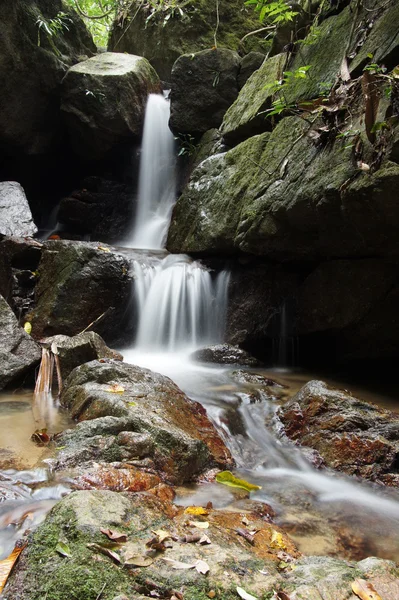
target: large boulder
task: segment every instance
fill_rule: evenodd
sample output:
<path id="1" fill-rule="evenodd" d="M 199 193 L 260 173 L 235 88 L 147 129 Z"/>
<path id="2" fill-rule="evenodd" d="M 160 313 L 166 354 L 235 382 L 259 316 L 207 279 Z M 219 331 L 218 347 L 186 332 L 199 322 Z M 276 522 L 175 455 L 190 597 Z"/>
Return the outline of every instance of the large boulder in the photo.
<path id="1" fill-rule="evenodd" d="M 167 242 L 168 249 L 173 252 L 235 254 L 239 251 L 281 260 L 313 260 L 336 257 L 381 255 L 392 256 L 398 253 L 399 212 L 396 199 L 399 188 L 399 166 L 388 160 L 383 161 L 380 169 L 371 174 L 360 169 L 353 159 L 352 150 L 342 138 L 326 146 L 315 144 L 311 138 L 309 124 L 300 117 L 285 117 L 273 131 L 249 138 L 228 152 L 208 158 L 195 169 L 185 190 L 175 205 Z"/>
<path id="2" fill-rule="evenodd" d="M 126 52 L 143 56 L 149 60 L 163 80 L 169 81 L 172 66 L 179 56 L 212 48 L 215 44 L 215 32 L 217 25 L 217 10 L 214 0 L 201 0 L 197 2 L 181 2 L 181 13 L 178 7 L 171 9 L 169 13 L 161 9 L 157 11 L 151 4 L 132 5 L 130 18 L 126 19 L 123 15 L 114 23 L 109 42 L 109 49 L 118 52 Z M 219 2 L 219 24 L 216 35 L 217 47 L 246 52 L 253 50 L 265 52 L 272 44 L 261 35 L 252 35 L 242 42 L 242 38 L 250 32 L 259 29 L 258 14 L 250 7 L 243 6 L 242 0 L 224 0 Z M 148 20 L 153 8 L 153 16 Z"/>
<path id="3" fill-rule="evenodd" d="M 200 404 L 192 401 L 168 378 L 140 367 L 113 361 L 103 362 L 93 361 L 75 369 L 65 383 L 60 402 L 69 410 L 72 417 L 81 421 L 76 428 L 63 433 L 58 441 L 61 448 L 56 459 L 59 467 L 75 465 L 89 460 L 116 461 L 128 461 L 137 458 L 150 459 L 157 472 L 174 483 L 181 483 L 191 479 L 209 467 L 218 465 L 222 468 L 231 464 L 230 454 L 214 428 Z"/>
<path id="4" fill-rule="evenodd" d="M 248 353 L 236 346 L 228 344 L 220 344 L 212 346 L 205 347 L 197 350 L 191 354 L 191 358 L 194 360 L 206 363 L 210 363 L 230 365 L 237 365 L 251 367 L 261 366 L 262 363 Z"/>
<path id="5" fill-rule="evenodd" d="M 0 234 L 11 236 L 33 236 L 38 230 L 33 220 L 29 205 L 24 191 L 21 185 L 16 182 L 0 182 Z"/>
<path id="6" fill-rule="evenodd" d="M 102 158 L 119 145 L 132 140 L 138 140 L 142 132 L 145 110 L 148 94 L 161 92 L 160 82 L 157 74 L 145 58 L 128 54 L 116 53 L 102 53 L 70 68 L 63 81 L 61 107 L 67 126 L 72 145 L 78 155 L 86 159 L 97 159 Z"/>
<path id="7" fill-rule="evenodd" d="M 351 586 L 356 578 L 364 579 L 384 598 L 397 598 L 399 590 L 397 566 L 394 562 L 373 558 L 351 563 L 335 558 L 318 556 L 301 557 L 290 539 L 278 527 L 263 520 L 253 511 L 246 511 L 248 531 L 257 531 L 252 545 L 235 531 L 243 529 L 243 513 L 209 509 L 206 519 L 208 526 L 206 533 L 212 544 L 185 543 L 189 530 L 200 539 L 205 531 L 194 527 L 192 516 L 148 493 L 129 494 L 106 491 L 80 491 L 72 494 L 57 504 L 37 531 L 31 537 L 4 592 L 8 600 L 35 600 L 47 594 L 49 599 L 66 600 L 101 597 L 105 600 L 145 599 L 149 597 L 178 597 L 184 593 L 186 600 L 205 600 L 212 597 L 235 600 L 245 592 L 257 598 L 274 597 L 339 600 L 354 599 Z M 100 530 L 119 533 L 126 536 L 127 541 L 114 546 L 111 554 L 107 538 Z M 146 554 L 151 543 L 163 550 Z M 163 544 L 157 541 L 159 535 L 171 535 Z M 210 568 L 205 577 L 200 568 Z M 128 555 L 132 557 L 129 565 L 124 563 Z M 292 564 L 281 562 L 281 556 Z M 62 556 L 63 548 L 69 556 Z"/>
<path id="8" fill-rule="evenodd" d="M 62 79 L 68 67 L 82 59 L 83 56 L 91 56 L 96 50 L 94 43 L 79 16 L 63 4 L 61 0 L 16 0 L 11 3 L 2 3 L 0 7 L 0 79 L 2 83 L 2 91 L 0 101 L 0 153 L 8 156 L 18 154 L 38 155 L 47 152 L 52 148 L 60 134 L 61 127 L 59 88 Z M 64 15 L 56 35 L 47 35 L 46 31 L 62 11 Z"/>
<path id="9" fill-rule="evenodd" d="M 176 133 L 202 134 L 210 129 L 219 127 L 226 111 L 236 98 L 238 93 L 238 76 L 240 65 L 240 56 L 232 50 L 222 48 L 202 51 L 194 54 L 186 54 L 178 58 L 173 67 L 171 77 L 171 107 L 170 128 Z"/>
<path id="10" fill-rule="evenodd" d="M 382 482 L 397 487 L 399 486 L 398 460 L 399 452 L 399 415 L 378 407 L 354 397 L 349 393 L 328 387 L 323 381 L 310 381 L 287 403 L 278 409 L 277 416 L 280 432 L 301 445 L 312 448 L 318 452 L 327 466 L 351 475 L 356 475 L 369 480 Z"/>
<path id="11" fill-rule="evenodd" d="M 31 317 L 33 329 L 31 334 L 38 338 L 59 334 L 72 336 L 81 332 L 98 319 L 91 329 L 103 336 L 106 341 L 118 340 L 125 330 L 127 321 L 126 312 L 130 297 L 131 279 L 129 275 L 129 262 L 124 256 L 98 243 L 90 243 L 52 240 L 45 243 L 38 270 L 40 279 L 36 287 L 36 307 Z"/>
<path id="12" fill-rule="evenodd" d="M 41 349 L 29 335 L 20 327 L 16 318 L 10 307 L 1 295 L 0 298 L 0 321 L 1 325 L 0 332 L 0 390 L 14 382 L 20 382 L 22 377 L 27 374 L 40 362 L 41 356 Z"/>

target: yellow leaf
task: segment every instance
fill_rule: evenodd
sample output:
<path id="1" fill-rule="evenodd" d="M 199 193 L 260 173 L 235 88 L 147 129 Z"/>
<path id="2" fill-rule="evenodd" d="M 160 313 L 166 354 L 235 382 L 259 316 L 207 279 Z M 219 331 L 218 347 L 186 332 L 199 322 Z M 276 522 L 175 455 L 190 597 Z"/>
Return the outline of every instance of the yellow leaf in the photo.
<path id="1" fill-rule="evenodd" d="M 280 548 L 278 549 L 286 550 L 286 545 L 284 541 L 283 535 L 275 530 L 273 530 L 273 532 L 270 545 L 275 548 Z"/>
<path id="2" fill-rule="evenodd" d="M 125 390 L 125 388 L 120 385 L 116 384 L 113 384 L 105 391 L 113 393 L 122 394 Z"/>
<path id="3" fill-rule="evenodd" d="M 196 516 L 203 515 L 207 515 L 208 513 L 208 511 L 202 507 L 194 506 L 190 506 L 185 509 L 185 514 L 191 514 Z"/>
<path id="4" fill-rule="evenodd" d="M 224 471 L 216 474 L 216 480 L 217 482 L 228 486 L 240 488 L 250 492 L 251 491 L 258 490 L 262 488 L 257 485 L 249 483 L 245 480 L 237 478 L 229 471 Z"/>
<path id="5" fill-rule="evenodd" d="M 106 247 L 102 246 L 98 246 L 98 249 L 103 251 L 106 252 L 110 252 L 110 249 Z"/>
<path id="6" fill-rule="evenodd" d="M 24 325 L 24 329 L 27 334 L 30 335 L 32 330 L 32 326 L 30 322 L 26 321 Z"/>
<path id="7" fill-rule="evenodd" d="M 382 600 L 381 596 L 378 594 L 372 584 L 363 579 L 356 579 L 352 584 L 352 591 L 362 600 Z"/>
<path id="8" fill-rule="evenodd" d="M 0 562 L 0 594 L 1 594 L 5 586 L 12 569 L 21 552 L 25 548 L 26 544 L 20 546 L 16 545 L 14 549 L 10 555 L 5 559 Z"/>

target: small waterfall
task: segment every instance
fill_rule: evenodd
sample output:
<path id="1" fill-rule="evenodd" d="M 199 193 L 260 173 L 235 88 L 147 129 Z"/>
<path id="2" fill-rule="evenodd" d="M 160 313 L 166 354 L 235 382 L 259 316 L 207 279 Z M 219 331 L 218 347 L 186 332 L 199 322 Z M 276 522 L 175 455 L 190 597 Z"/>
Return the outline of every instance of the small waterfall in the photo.
<path id="1" fill-rule="evenodd" d="M 146 351 L 193 349 L 200 346 L 218 342 L 223 339 L 225 317 L 227 302 L 227 289 L 229 276 L 226 270 L 215 277 L 197 261 L 193 261 L 185 255 L 169 255 L 157 264 L 149 264 L 135 260 L 135 296 L 138 313 L 138 330 L 135 346 Z"/>
<path id="2" fill-rule="evenodd" d="M 172 210 L 176 197 L 175 166 L 175 147 L 174 138 L 168 126 L 170 111 L 169 103 L 162 95 L 152 94 L 148 98 L 145 117 L 139 179 L 138 203 L 133 233 L 131 238 L 127 241 L 127 245 L 134 248 L 149 249 L 159 249 L 163 247 Z"/>

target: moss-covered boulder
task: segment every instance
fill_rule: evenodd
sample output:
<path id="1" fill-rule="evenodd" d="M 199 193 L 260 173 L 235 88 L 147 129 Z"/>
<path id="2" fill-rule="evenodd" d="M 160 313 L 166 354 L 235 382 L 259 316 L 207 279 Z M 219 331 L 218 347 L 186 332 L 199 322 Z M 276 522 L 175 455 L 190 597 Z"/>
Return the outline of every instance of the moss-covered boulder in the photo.
<path id="1" fill-rule="evenodd" d="M 361 170 L 354 159 L 351 147 L 341 139 L 324 146 L 317 145 L 312 141 L 308 122 L 298 117 L 287 117 L 281 121 L 272 133 L 266 133 L 250 138 L 225 154 L 215 155 L 202 162 L 193 173 L 187 187 L 175 206 L 168 238 L 168 248 L 174 252 L 218 253 L 233 254 L 240 251 L 280 259 L 313 259 L 350 256 L 393 255 L 398 252 L 399 213 L 396 200 L 399 187 L 399 166 L 388 160 L 373 174 Z"/>
<path id="2" fill-rule="evenodd" d="M 130 11 L 130 18 L 126 19 L 122 14 L 120 20 L 115 22 L 109 39 L 109 49 L 118 52 L 126 52 L 146 57 L 154 67 L 163 80 L 169 81 L 172 66 L 180 55 L 213 48 L 215 44 L 215 32 L 217 24 L 217 14 L 215 0 L 190 0 L 178 2 L 178 7 L 171 11 L 154 10 L 151 18 L 153 6 L 133 1 Z M 265 52 L 271 45 L 261 34 L 251 36 L 241 43 L 241 39 L 250 32 L 259 29 L 258 14 L 254 12 L 253 8 L 244 6 L 242 0 L 219 0 L 219 24 L 216 37 L 218 47 L 247 52 L 254 50 Z"/>
<path id="3" fill-rule="evenodd" d="M 238 76 L 240 65 L 240 57 L 236 52 L 223 48 L 218 49 L 206 50 L 193 54 L 187 54 L 182 56 L 174 63 L 171 76 L 171 106 L 170 127 L 176 134 L 180 133 L 197 135 L 220 126 L 226 111 L 236 98 L 238 93 Z"/>
<path id="4" fill-rule="evenodd" d="M 155 469 L 170 481 L 180 483 L 190 479 L 208 467 L 218 465 L 222 467 L 232 464 L 230 454 L 207 417 L 204 409 L 197 403 L 192 401 L 168 378 L 140 367 L 112 361 L 106 363 L 92 361 L 74 370 L 65 383 L 60 401 L 80 423 L 75 429 L 63 433 L 57 441 L 62 448 L 59 453 L 57 463 L 59 467 L 72 466 L 91 460 L 116 461 L 131 460 L 138 457 L 150 459 Z M 136 434 L 147 434 L 152 441 L 143 454 L 137 446 L 143 440 Z M 148 466 L 146 462 L 141 466 Z"/>
<path id="5" fill-rule="evenodd" d="M 29 335 L 20 327 L 16 318 L 10 307 L 0 294 L 0 321 L 1 325 L 0 332 L 0 390 L 13 382 L 17 383 L 21 381 L 22 376 L 25 375 L 40 363 L 41 353 L 41 349 Z"/>
<path id="6" fill-rule="evenodd" d="M 143 57 L 119 53 L 102 53 L 70 68 L 63 81 L 61 109 L 67 126 L 72 145 L 78 155 L 87 159 L 97 159 L 103 157 L 117 146 L 132 139 L 137 141 L 141 135 L 147 98 L 149 93 L 159 93 L 161 89 L 158 76 L 147 60 Z"/>
<path id="7" fill-rule="evenodd" d="M 242 514 L 210 509 L 205 517 L 195 518 L 208 521 L 207 536 L 212 544 L 185 543 L 188 530 L 202 537 L 205 530 L 190 526 L 193 517 L 147 493 L 130 494 L 101 491 L 83 491 L 73 493 L 58 504 L 30 539 L 4 592 L 8 600 L 40 600 L 45 597 L 49 600 L 97 600 L 99 593 L 104 600 L 129 599 L 141 600 L 150 597 L 170 598 L 175 592 L 177 598 L 181 593 L 186 600 L 206 600 L 213 597 L 223 600 L 237 600 L 237 586 L 257 598 L 267 599 L 278 593 L 282 596 L 294 595 L 295 591 L 306 600 L 319 600 L 321 594 L 327 600 L 346 600 L 353 597 L 351 585 L 356 578 L 366 579 L 383 598 L 396 598 L 399 590 L 399 571 L 393 562 L 373 558 L 354 563 L 327 557 L 300 557 L 291 540 L 276 526 L 266 522 L 253 512 L 247 512 L 248 530 L 256 531 L 253 545 L 236 533 L 237 527 L 243 529 Z M 127 536 L 127 541 L 113 546 L 113 555 L 109 550 L 110 541 L 100 529 L 116 531 Z M 163 551 L 145 555 L 151 543 L 155 544 L 161 529 L 169 535 Z M 273 540 L 273 534 L 285 549 L 285 556 L 291 561 L 290 566 L 281 567 L 281 549 Z M 130 554 L 130 563 L 145 562 L 146 566 L 124 564 Z M 173 568 L 180 565 L 175 560 L 190 568 Z M 201 567 L 210 570 L 205 574 L 200 572 Z M 69 556 L 62 555 L 63 549 Z"/>
<path id="8" fill-rule="evenodd" d="M 45 243 L 38 269 L 39 281 L 36 287 L 36 307 L 31 317 L 33 329 L 32 333 L 37 339 L 58 334 L 73 336 L 81 332 L 97 319 L 102 318 L 91 328 L 104 337 L 107 342 L 118 339 L 123 332 L 126 321 L 125 312 L 129 301 L 131 280 L 129 273 L 129 262 L 124 256 L 98 243 L 90 243 L 52 240 Z"/>
<path id="9" fill-rule="evenodd" d="M 61 0 L 50 2 L 46 0 L 16 0 L 11 3 L 3 3 L 0 7 L 0 79 L 2 83 L 2 91 L 0 101 L 0 153 L 8 156 L 16 154 L 39 155 L 51 150 L 58 140 L 61 128 L 59 86 L 68 67 L 85 57 L 92 56 L 96 49 L 89 33 L 77 13 L 65 6 Z M 64 13 L 57 35 L 46 35 L 45 25 L 49 30 L 60 12 Z M 40 22 L 45 24 L 39 29 Z"/>

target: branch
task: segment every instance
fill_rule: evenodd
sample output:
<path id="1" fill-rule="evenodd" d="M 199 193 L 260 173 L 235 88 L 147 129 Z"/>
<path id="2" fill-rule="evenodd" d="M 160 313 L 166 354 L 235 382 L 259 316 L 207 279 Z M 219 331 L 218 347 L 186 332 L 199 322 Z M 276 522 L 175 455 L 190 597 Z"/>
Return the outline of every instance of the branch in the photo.
<path id="1" fill-rule="evenodd" d="M 267 26 L 248 33 L 239 41 L 240 46 L 241 45 L 247 37 L 263 32 L 263 31 L 274 30 L 276 29 L 276 26 L 274 25 L 270 26 Z"/>
<path id="2" fill-rule="evenodd" d="M 115 9 L 113 8 L 101 15 L 95 15 L 89 16 L 91 15 L 86 14 L 80 6 L 78 0 L 74 0 L 77 10 L 83 17 L 89 19 L 93 20 L 102 19 L 110 15 Z"/>
<path id="3" fill-rule="evenodd" d="M 216 0 L 216 27 L 214 33 L 214 45 L 216 49 L 217 47 L 217 34 L 219 26 L 220 21 L 219 10 L 219 0 Z"/>

